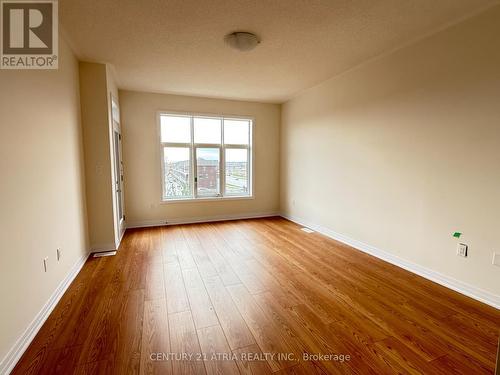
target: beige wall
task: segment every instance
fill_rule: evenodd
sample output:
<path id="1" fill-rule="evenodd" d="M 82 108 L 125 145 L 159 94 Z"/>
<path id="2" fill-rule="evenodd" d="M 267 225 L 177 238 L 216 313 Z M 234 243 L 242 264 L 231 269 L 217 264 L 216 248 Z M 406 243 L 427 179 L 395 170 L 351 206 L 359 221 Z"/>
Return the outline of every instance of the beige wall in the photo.
<path id="1" fill-rule="evenodd" d="M 80 88 L 82 115 L 82 122 L 85 156 L 87 208 L 88 216 L 90 245 L 92 250 L 104 250 L 114 247 L 114 237 L 113 214 L 111 181 L 112 183 L 111 158 L 109 150 L 110 140 L 108 110 L 107 68 L 104 64 L 80 62 Z"/>
<path id="2" fill-rule="evenodd" d="M 499 296 L 500 292 L 500 267 L 492 265 L 492 253 L 500 248 L 500 7 L 490 11 L 392 54 L 365 64 L 304 92 L 283 106 L 281 137 L 281 206 L 284 213 L 324 227 Z M 457 240 L 451 236 L 455 230 L 465 233 L 461 240 L 470 246 L 468 259 L 455 256 Z"/>
<path id="3" fill-rule="evenodd" d="M 1 298 L 0 319 L 0 362 L 22 334 L 78 260 L 87 254 L 85 200 L 78 78 L 78 63 L 64 40 L 60 38 L 59 70 L 29 71 L 0 70 L 0 200 L 0 294 Z M 62 260 L 56 262 L 56 250 L 59 246 L 63 250 Z M 49 267 L 46 274 L 43 269 L 43 259 L 47 255 Z"/>
<path id="4" fill-rule="evenodd" d="M 120 97 L 123 139 L 126 220 L 128 225 L 166 220 L 175 221 L 192 219 L 275 213 L 279 207 L 279 135 L 280 105 L 169 95 L 144 93 L 128 91 L 120 91 Z M 160 204 L 161 192 L 160 167 L 160 153 L 156 115 L 161 110 L 253 116 L 255 120 L 254 127 L 254 149 L 255 157 L 254 168 L 255 178 L 254 192 L 255 200 L 233 200 L 212 202 L 180 203 Z"/>
<path id="5" fill-rule="evenodd" d="M 89 228 L 89 237 L 91 249 L 95 251 L 111 250 L 115 248 L 118 241 L 114 218 L 113 157 L 112 140 L 111 93 L 118 99 L 118 90 L 108 65 L 98 63 L 80 62 L 80 86 L 82 122 L 85 156 L 87 205 Z"/>

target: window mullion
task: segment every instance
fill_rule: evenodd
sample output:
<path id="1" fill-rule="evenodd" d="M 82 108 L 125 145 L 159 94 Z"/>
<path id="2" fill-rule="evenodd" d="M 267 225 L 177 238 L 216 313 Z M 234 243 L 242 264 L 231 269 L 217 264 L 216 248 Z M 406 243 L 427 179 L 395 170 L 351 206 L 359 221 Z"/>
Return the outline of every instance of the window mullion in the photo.
<path id="1" fill-rule="evenodd" d="M 252 188 L 253 190 L 252 181 L 253 176 L 252 178 L 253 164 L 252 166 L 253 161 L 251 160 L 252 154 L 250 148 L 251 147 L 247 148 L 247 194 L 252 195 Z"/>
<path id="2" fill-rule="evenodd" d="M 194 147 L 199 148 L 220 148 L 221 146 L 221 144 L 219 143 L 210 144 L 208 143 L 194 143 Z"/>
<path id="3" fill-rule="evenodd" d="M 160 153 L 161 173 L 161 180 L 162 194 L 162 198 L 161 196 L 162 201 L 166 199 L 166 189 L 167 189 L 165 181 L 166 175 L 165 156 L 165 147 L 160 142 Z M 160 132 L 160 138 L 161 136 L 161 130 Z"/>
<path id="4" fill-rule="evenodd" d="M 249 125 L 248 134 L 248 145 L 247 158 L 248 162 L 247 167 L 248 168 L 247 173 L 247 182 L 248 192 L 247 190 L 248 195 L 253 195 L 253 161 L 254 163 L 253 156 L 253 133 L 254 129 L 253 125 L 253 121 L 251 121 Z"/>
<path id="5" fill-rule="evenodd" d="M 247 149 L 251 147 L 248 145 L 241 145 L 229 144 L 225 144 L 224 146 L 225 148 L 238 149 Z"/>
<path id="6" fill-rule="evenodd" d="M 191 147 L 191 143 L 178 143 L 166 142 L 162 142 L 161 145 L 163 147 Z"/>
<path id="7" fill-rule="evenodd" d="M 194 144 L 194 120 L 193 116 L 190 116 L 191 139 L 190 149 L 191 153 L 192 163 L 192 175 L 191 180 L 192 190 L 192 194 L 193 198 L 197 198 L 197 175 L 196 150 Z"/>
<path id="8" fill-rule="evenodd" d="M 225 196 L 225 154 L 224 127 L 224 123 L 225 119 L 223 118 L 222 118 L 221 129 L 221 138 L 220 159 L 220 194 L 222 197 Z"/>

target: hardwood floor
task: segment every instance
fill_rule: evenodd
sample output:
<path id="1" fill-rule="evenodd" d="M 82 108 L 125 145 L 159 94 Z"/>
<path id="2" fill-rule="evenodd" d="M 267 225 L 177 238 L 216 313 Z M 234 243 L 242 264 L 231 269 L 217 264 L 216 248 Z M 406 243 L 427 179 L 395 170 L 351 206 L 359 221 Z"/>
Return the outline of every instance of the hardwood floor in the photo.
<path id="1" fill-rule="evenodd" d="M 280 218 L 262 219 L 153 228 L 127 231 L 116 257 L 89 259 L 44 325 L 14 370 L 13 374 L 154 374 L 265 374 L 273 372 L 281 374 L 392 374 L 493 374 L 500 323 L 500 311 L 318 234 L 306 234 L 295 224 Z M 327 361 L 318 355 L 333 355 Z M 304 360 L 304 354 L 313 355 L 309 360 Z"/>

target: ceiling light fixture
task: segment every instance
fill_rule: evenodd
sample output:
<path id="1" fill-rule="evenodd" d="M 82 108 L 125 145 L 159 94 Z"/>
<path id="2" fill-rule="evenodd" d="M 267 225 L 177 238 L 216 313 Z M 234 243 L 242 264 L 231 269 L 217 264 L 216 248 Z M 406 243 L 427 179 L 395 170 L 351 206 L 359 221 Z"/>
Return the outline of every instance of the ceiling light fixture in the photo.
<path id="1" fill-rule="evenodd" d="M 249 32 L 232 32 L 234 33 L 227 34 L 224 38 L 225 42 L 232 48 L 236 49 L 240 51 L 249 51 L 255 48 L 260 42 L 260 40 L 257 35 Z"/>

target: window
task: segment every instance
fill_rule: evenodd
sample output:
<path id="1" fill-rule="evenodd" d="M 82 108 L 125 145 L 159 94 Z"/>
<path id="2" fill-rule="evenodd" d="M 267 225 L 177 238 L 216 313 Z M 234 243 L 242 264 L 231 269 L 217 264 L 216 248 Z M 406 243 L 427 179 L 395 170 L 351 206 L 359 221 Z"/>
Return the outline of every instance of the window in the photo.
<path id="1" fill-rule="evenodd" d="M 160 139 L 162 159 L 162 201 L 201 199 L 214 198 L 248 197 L 252 195 L 251 183 L 252 167 L 252 120 L 243 118 L 234 118 L 214 116 L 186 115 L 160 113 Z"/>

